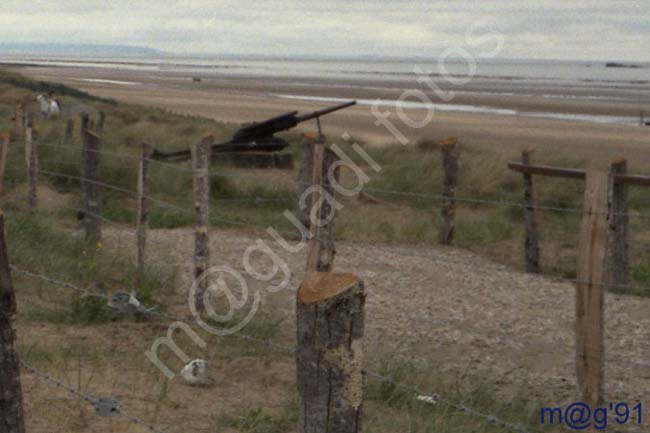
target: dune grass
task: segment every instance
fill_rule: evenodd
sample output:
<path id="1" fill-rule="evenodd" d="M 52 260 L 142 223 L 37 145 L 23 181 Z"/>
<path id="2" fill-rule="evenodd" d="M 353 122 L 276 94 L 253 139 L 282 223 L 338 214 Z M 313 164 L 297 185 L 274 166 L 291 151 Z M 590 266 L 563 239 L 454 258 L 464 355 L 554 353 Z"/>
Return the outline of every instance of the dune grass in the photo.
<path id="1" fill-rule="evenodd" d="M 392 146 L 378 147 L 357 141 L 383 169 L 377 174 L 351 148 L 350 143 L 336 143 L 372 178 L 365 191 L 377 200 L 370 201 L 342 198 L 345 207 L 338 215 L 337 236 L 342 240 L 437 244 L 442 169 L 436 137 L 415 147 Z M 519 268 L 523 268 L 523 211 L 521 207 L 502 204 L 523 202 L 523 183 L 520 175 L 505 168 L 508 161 L 518 159 L 519 155 L 481 147 L 479 143 L 467 143 L 460 141 L 461 149 L 455 244 Z M 101 181 L 125 189 L 136 190 L 138 145 L 144 140 L 163 151 L 186 149 L 210 133 L 217 142 L 227 140 L 238 125 L 220 123 L 212 120 L 172 113 L 164 110 L 123 104 L 109 104 L 68 91 L 63 95 L 64 117 L 78 121 L 78 113 L 85 110 L 94 119 L 100 110 L 106 112 L 106 122 L 102 139 Z M 297 170 L 249 170 L 233 168 L 215 159 L 211 167 L 211 223 L 218 227 L 261 229 L 272 226 L 279 230 L 292 230 L 291 224 L 281 214 L 286 209 L 295 210 Z M 171 228 L 192 225 L 192 192 L 191 163 L 151 163 L 151 195 L 173 206 L 152 203 L 150 217 L 151 228 Z M 574 212 L 540 211 L 542 271 L 563 276 L 574 275 L 579 216 Z M 64 121 L 36 119 L 42 169 L 75 177 L 80 175 L 80 140 L 78 130 L 67 143 L 64 137 Z M 558 209 L 579 209 L 582 204 L 582 181 L 536 177 L 540 205 Z M 16 100 L 30 100 L 29 109 L 35 111 L 33 86 L 14 73 L 0 72 L 0 129 L 13 128 L 10 119 Z M 649 282 L 643 269 L 650 263 L 650 256 L 643 243 L 650 233 L 644 219 L 632 216 L 630 223 L 633 280 L 635 284 L 647 286 Z M 596 163 L 604 164 L 614 152 L 600 149 L 586 156 L 572 151 L 540 153 L 534 156 L 537 162 L 570 167 L 583 167 Z M 118 223 L 132 224 L 135 218 L 135 201 L 132 194 L 104 189 L 103 194 L 103 214 Z M 19 141 L 10 150 L 8 182 L 15 184 L 24 181 L 24 157 Z M 629 201 L 631 213 L 650 216 L 650 191 L 644 188 L 630 188 Z M 45 176 L 41 179 L 61 191 L 78 191 L 78 180 Z M 291 144 L 289 149 L 298 164 L 302 156 L 301 136 L 292 132 L 283 135 Z M 644 158 L 630 150 L 630 172 L 644 173 L 640 164 Z M 355 185 L 357 180 L 353 173 L 343 170 L 343 184 Z M 391 193 L 386 191 L 430 195 L 425 197 Z M 9 84 L 19 79 L 24 84 L 19 87 Z M 635 294 L 649 294 L 648 290 L 640 289 Z"/>
<path id="2" fill-rule="evenodd" d="M 36 216 L 28 215 L 21 200 L 25 184 L 24 153 L 19 136 L 11 145 L 6 180 L 9 190 L 3 199 L 11 261 L 16 265 L 104 293 L 133 290 L 145 304 L 174 302 L 174 268 L 152 264 L 144 276 L 138 274 L 128 256 L 100 245 L 90 246 L 78 238 L 76 216 L 79 188 L 80 139 L 78 130 L 68 142 L 64 140 L 64 121 L 36 119 L 41 169 L 64 174 L 71 178 L 41 175 L 41 183 L 54 191 L 52 197 L 40 197 L 44 203 Z M 98 387 L 113 390 L 101 380 L 111 372 L 109 364 L 130 365 L 124 381 L 133 384 L 134 403 L 150 422 L 188 419 L 188 408 L 178 396 L 181 385 L 166 380 L 141 354 L 155 337 L 164 335 L 165 325 L 132 322 L 112 315 L 102 304 L 43 283 L 15 275 L 20 308 L 19 327 L 23 329 L 19 350 L 26 361 L 52 369 L 85 390 Z M 340 198 L 344 206 L 337 219 L 338 240 L 436 245 L 442 177 L 439 152 L 433 140 L 425 146 L 379 148 L 360 143 L 383 169 L 375 174 L 346 143 L 338 143 L 372 178 L 367 190 L 372 199 Z M 78 112 L 87 111 L 94 119 L 101 109 L 107 116 L 102 145 L 101 181 L 124 189 L 135 190 L 138 146 L 143 140 L 164 151 L 187 148 L 207 134 L 214 134 L 216 142 L 227 139 L 237 126 L 150 108 L 111 103 L 66 89 L 57 92 L 63 100 L 64 118 L 78 119 Z M 201 351 L 181 337 L 179 345 L 190 354 L 212 360 L 230 373 L 243 365 L 252 365 L 251 369 L 222 379 L 221 387 L 235 384 L 243 389 L 261 384 L 279 394 L 272 404 L 239 394 L 208 415 L 211 431 L 262 433 L 295 431 L 297 408 L 292 355 L 275 353 L 235 338 L 215 338 Z M 293 229 L 282 213 L 295 208 L 297 170 L 241 170 L 213 161 L 211 183 L 211 224 L 216 227 L 258 230 L 271 226 L 281 231 Z M 416 395 L 397 386 L 365 378 L 366 432 L 500 432 L 504 429 L 441 403 L 432 405 L 418 400 Z M 503 395 L 502 391 L 484 384 L 467 385 L 467 379 L 441 372 L 438 366 L 397 361 L 386 354 L 372 353 L 366 361 L 369 367 L 396 381 L 414 385 L 516 424 L 532 427 L 535 404 L 523 391 Z M 459 201 L 455 244 L 516 267 L 522 268 L 523 214 L 522 207 Z M 479 147 L 480 143 L 462 143 L 458 196 L 486 201 L 521 203 L 523 196 L 521 176 L 506 169 L 506 162 L 519 156 Z M 193 223 L 191 164 L 151 164 L 151 196 L 174 206 L 151 203 L 150 228 L 188 227 Z M 549 273 L 574 278 L 578 213 L 541 212 L 542 268 Z M 44 87 L 11 73 L 0 72 L 0 130 L 14 128 L 11 119 L 16 101 L 30 101 L 29 109 L 37 111 L 32 98 Z M 581 207 L 582 182 L 543 178 L 538 183 L 541 205 L 567 209 Z M 650 253 L 642 244 L 650 235 L 644 219 L 631 218 L 633 282 L 650 287 Z M 135 219 L 135 201 L 132 194 L 103 189 L 102 198 L 103 215 L 119 224 L 132 225 Z M 261 311 L 245 330 L 249 335 L 287 345 L 293 341 L 272 311 Z M 568 153 L 538 156 L 540 162 L 583 168 L 591 156 Z M 650 215 L 650 201 L 646 190 L 634 187 L 630 192 L 630 208 L 634 212 Z M 299 162 L 302 152 L 300 135 L 289 132 L 290 151 Z M 89 431 L 79 403 L 79 418 L 67 431 Z M 160 357 L 178 370 L 182 365 L 174 355 L 165 351 Z M 356 180 L 350 171 L 343 171 L 343 184 L 354 185 Z M 428 197 L 388 193 L 387 190 L 432 196 Z M 110 347 L 95 343 L 110 335 Z M 33 338 L 44 330 L 55 329 L 43 338 Z M 88 365 L 91 372 L 82 374 L 81 364 Z M 633 294 L 649 295 L 641 289 Z"/>

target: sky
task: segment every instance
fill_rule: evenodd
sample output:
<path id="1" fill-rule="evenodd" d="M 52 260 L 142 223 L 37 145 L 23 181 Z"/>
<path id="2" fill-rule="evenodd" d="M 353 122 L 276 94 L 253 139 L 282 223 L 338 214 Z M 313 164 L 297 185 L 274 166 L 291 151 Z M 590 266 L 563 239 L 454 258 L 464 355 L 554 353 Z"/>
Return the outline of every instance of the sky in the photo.
<path id="1" fill-rule="evenodd" d="M 498 34 L 503 35 L 503 48 L 498 57 L 504 58 L 650 61 L 650 0 L 428 0 L 335 0 L 323 1 L 301 0 L 49 0 L 0 0 L 0 40 L 7 42 L 42 42 L 139 45 L 182 54 L 246 54 L 280 56 L 304 55 L 319 56 L 437 56 L 446 49 L 467 47 L 467 33 L 472 29 L 474 36 Z"/>

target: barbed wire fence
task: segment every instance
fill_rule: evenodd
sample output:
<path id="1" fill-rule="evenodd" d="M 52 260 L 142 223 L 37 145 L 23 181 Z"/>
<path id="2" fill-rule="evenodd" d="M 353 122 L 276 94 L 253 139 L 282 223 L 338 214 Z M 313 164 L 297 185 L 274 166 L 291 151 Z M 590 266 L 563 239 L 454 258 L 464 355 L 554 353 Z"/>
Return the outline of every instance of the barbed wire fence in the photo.
<path id="1" fill-rule="evenodd" d="M 440 209 L 449 201 L 477 205 L 502 206 L 582 215 L 586 213 L 598 215 L 615 215 L 646 219 L 650 216 L 632 212 L 613 212 L 609 209 L 598 209 L 585 212 L 584 208 L 574 208 L 523 203 L 501 200 L 491 200 L 467 197 L 418 193 L 378 188 L 364 188 L 368 192 L 441 202 Z M 442 403 L 461 414 L 481 419 L 487 424 L 497 426 L 513 432 L 532 432 L 537 431 L 527 426 L 508 422 L 495 415 L 478 410 L 461 402 L 455 402 L 438 393 L 422 390 L 416 386 L 396 381 L 391 378 L 369 370 L 364 370 L 366 377 L 404 389 L 423 401 L 431 403 Z M 24 362 L 22 366 L 37 377 L 53 386 L 60 388 L 81 398 L 92 406 L 97 414 L 103 416 L 118 415 L 153 432 L 165 433 L 156 427 L 128 413 L 117 400 L 107 397 L 101 397 L 84 394 L 52 376 Z M 82 177 L 48 170 L 39 170 L 40 174 L 51 177 L 91 183 L 97 186 L 134 197 L 142 197 L 159 206 L 194 216 L 194 211 L 159 198 L 105 182 L 87 179 Z M 51 284 L 78 292 L 81 295 L 108 301 L 107 295 L 96 293 L 91 290 L 32 271 L 12 266 L 12 271 L 30 278 L 36 278 Z M 553 280 L 573 284 L 583 284 L 632 290 L 643 290 L 647 288 L 607 281 L 596 281 L 550 276 Z M 240 332 L 233 335 L 248 342 L 264 345 L 269 348 L 288 354 L 294 354 L 297 349 L 266 339 L 262 339 Z M 276 202 L 293 202 L 295 198 L 272 198 L 258 197 L 237 199 L 237 198 L 215 198 L 219 202 L 249 202 L 257 204 Z M 97 218 L 106 223 L 122 227 L 125 225 L 98 214 L 94 214 L 80 207 L 71 207 L 72 210 L 80 211 Z M 265 225 L 226 219 L 220 219 L 224 223 L 260 229 L 265 229 Z M 191 173 L 192 169 L 151 159 L 148 161 Z M 159 318 L 173 321 L 186 319 L 169 315 L 165 313 L 155 313 Z M 436 257 L 435 261 L 468 265 L 467 262 L 450 260 L 446 257 Z M 210 176 L 248 177 L 248 174 L 235 174 L 211 173 Z M 129 156 L 115 153 L 114 156 L 140 160 L 134 156 Z M 600 360 L 600 356 L 582 355 L 586 358 L 596 358 Z M 635 363 L 639 367 L 648 367 L 649 364 Z M 397 250 L 395 254 L 403 254 L 406 252 Z"/>

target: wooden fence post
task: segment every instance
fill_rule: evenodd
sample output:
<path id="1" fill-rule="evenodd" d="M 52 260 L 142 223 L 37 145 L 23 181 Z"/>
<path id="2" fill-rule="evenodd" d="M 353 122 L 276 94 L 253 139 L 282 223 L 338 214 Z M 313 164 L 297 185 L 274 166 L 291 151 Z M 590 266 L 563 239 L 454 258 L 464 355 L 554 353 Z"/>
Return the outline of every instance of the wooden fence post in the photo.
<path id="1" fill-rule="evenodd" d="M 0 151 L 0 194 L 4 194 L 4 176 L 6 168 L 9 147 L 10 141 L 10 132 L 6 131 L 2 133 L 2 147 Z"/>
<path id="2" fill-rule="evenodd" d="M 89 128 L 89 117 L 87 113 L 81 113 L 80 116 L 80 135 L 82 143 L 82 145 L 85 139 L 85 133 Z"/>
<path id="3" fill-rule="evenodd" d="M 90 243 L 95 244 L 101 241 L 101 197 L 100 188 L 98 184 L 99 178 L 100 154 L 100 147 L 101 141 L 99 136 L 89 130 L 85 130 L 83 137 L 81 187 L 83 224 L 85 229 L 85 238 Z"/>
<path id="4" fill-rule="evenodd" d="M 297 295 L 297 338 L 296 361 L 300 433 L 360 433 L 362 429 L 363 377 L 362 353 L 363 349 L 365 293 L 363 283 L 353 274 L 313 272 L 309 274 L 302 283 Z"/>
<path id="5" fill-rule="evenodd" d="M 579 236 L 577 265 L 576 302 L 576 360 L 578 384 L 584 402 L 594 407 L 602 402 L 603 398 L 604 328 L 604 288 L 603 284 L 607 244 L 607 214 L 609 177 L 607 172 L 595 171 L 587 171 L 583 210 Z"/>
<path id="6" fill-rule="evenodd" d="M 298 175 L 298 212 L 302 225 L 310 230 L 311 195 L 308 191 L 313 181 L 313 164 L 315 139 L 306 135 L 305 136 L 303 142 L 303 156 Z"/>
<path id="7" fill-rule="evenodd" d="M 524 183 L 524 199 L 526 206 L 524 210 L 525 226 L 525 242 L 524 246 L 525 250 L 526 272 L 540 273 L 539 257 L 540 253 L 539 248 L 538 217 L 537 206 L 538 206 L 537 197 L 537 193 L 532 174 L 523 173 Z M 526 150 L 522 152 L 522 164 L 527 165 L 532 164 L 534 150 Z"/>
<path id="8" fill-rule="evenodd" d="M 149 176 L 148 172 L 150 151 L 150 145 L 142 141 L 140 149 L 140 161 L 137 186 L 138 198 L 138 209 L 136 234 L 137 236 L 137 267 L 140 274 L 144 273 L 145 257 L 146 235 L 146 230 L 148 215 L 148 201 L 147 197 L 149 193 Z"/>
<path id="9" fill-rule="evenodd" d="M 610 204 L 611 202 L 610 227 L 612 239 L 612 256 L 611 277 L 610 281 L 617 286 L 626 286 L 629 282 L 628 234 L 628 226 L 629 222 L 627 198 L 628 193 L 626 184 L 613 182 L 614 175 L 619 174 L 625 174 L 627 169 L 627 164 L 625 159 L 621 159 L 613 162 L 611 166 L 612 180 L 610 188 L 611 195 Z"/>
<path id="10" fill-rule="evenodd" d="M 66 123 L 65 136 L 65 144 L 69 145 L 72 139 L 74 128 L 74 120 L 72 119 L 68 119 Z"/>
<path id="11" fill-rule="evenodd" d="M 194 186 L 193 191 L 194 197 L 195 219 L 195 240 L 194 263 L 194 278 L 197 285 L 195 295 L 195 303 L 197 311 L 201 312 L 205 310 L 204 301 L 204 295 L 209 285 L 208 279 L 204 275 L 209 267 L 209 235 L 208 231 L 209 219 L 210 192 L 209 163 L 213 136 L 207 136 L 195 145 L 193 164 L 193 182 Z"/>
<path id="12" fill-rule="evenodd" d="M 105 115 L 104 111 L 99 111 L 98 117 L 97 128 L 97 133 L 101 135 L 103 132 L 105 121 Z"/>
<path id="13" fill-rule="evenodd" d="M 335 219 L 336 209 L 333 202 L 335 197 L 334 184 L 339 182 L 340 174 L 340 167 L 335 163 L 340 159 L 333 151 L 326 147 L 322 139 L 314 141 L 306 141 L 304 145 L 303 161 L 299 172 L 299 198 L 298 202 L 301 223 L 310 231 L 309 249 L 307 264 L 307 271 L 313 271 L 328 272 L 332 270 L 336 251 L 334 239 L 335 231 Z"/>
<path id="14" fill-rule="evenodd" d="M 37 191 L 39 167 L 37 133 L 30 124 L 25 130 L 25 150 L 27 166 L 28 186 L 27 200 L 30 213 L 35 213 L 37 209 Z"/>
<path id="15" fill-rule="evenodd" d="M 22 390 L 20 380 L 20 368 L 18 355 L 15 348 L 15 342 L 16 336 L 13 323 L 16 313 L 16 300 L 10 270 L 5 237 L 4 216 L 0 211 L 0 430 L 4 433 L 25 433 Z"/>
<path id="16" fill-rule="evenodd" d="M 455 221 L 455 197 L 458 174 L 458 166 L 459 150 L 456 139 L 451 141 L 441 143 L 442 161 L 444 172 L 441 214 L 441 221 L 439 231 L 439 240 L 442 245 L 450 245 L 453 240 Z"/>
<path id="17" fill-rule="evenodd" d="M 25 112 L 24 107 L 22 103 L 19 103 L 16 105 L 14 119 L 15 125 L 15 129 L 18 136 L 22 136 L 22 134 L 24 130 L 24 121 L 25 123 L 24 114 Z"/>

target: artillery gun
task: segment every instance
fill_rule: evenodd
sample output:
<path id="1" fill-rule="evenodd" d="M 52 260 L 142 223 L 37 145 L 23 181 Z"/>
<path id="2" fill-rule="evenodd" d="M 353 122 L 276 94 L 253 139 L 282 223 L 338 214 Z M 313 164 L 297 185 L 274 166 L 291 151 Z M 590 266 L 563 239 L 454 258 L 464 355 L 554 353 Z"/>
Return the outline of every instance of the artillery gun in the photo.
<path id="1" fill-rule="evenodd" d="M 246 126 L 236 131 L 230 140 L 224 143 L 214 144 L 211 149 L 213 154 L 218 153 L 270 152 L 276 152 L 284 149 L 290 145 L 283 139 L 275 136 L 276 133 L 287 131 L 308 120 L 316 119 L 319 131 L 321 133 L 320 117 L 355 105 L 357 101 L 351 101 L 339 105 L 298 116 L 298 111 L 293 111 L 259 122 Z M 183 161 L 191 159 L 190 149 L 172 152 L 162 152 L 155 149 L 152 155 L 153 159 L 172 161 Z"/>

